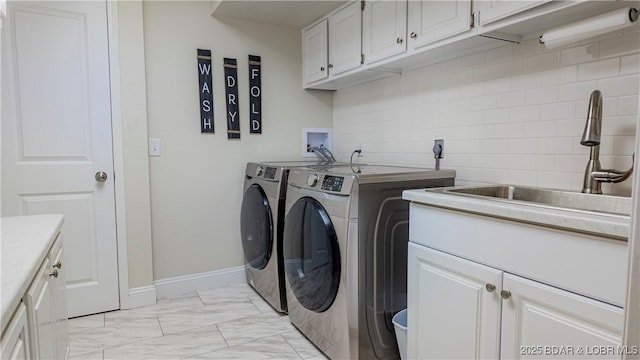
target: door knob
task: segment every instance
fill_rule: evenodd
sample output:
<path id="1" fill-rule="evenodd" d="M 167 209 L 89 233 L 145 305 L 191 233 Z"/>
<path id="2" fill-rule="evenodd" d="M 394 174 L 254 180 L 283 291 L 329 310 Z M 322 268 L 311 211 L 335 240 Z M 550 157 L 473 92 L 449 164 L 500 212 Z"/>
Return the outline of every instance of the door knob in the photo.
<path id="1" fill-rule="evenodd" d="M 107 180 L 107 176 L 108 177 L 106 173 L 102 171 L 98 171 L 100 172 L 96 172 L 95 177 L 95 179 L 99 182 L 104 182 Z"/>
<path id="2" fill-rule="evenodd" d="M 417 38 L 417 33 L 413 32 L 411 32 L 410 37 L 413 39 Z"/>
<path id="3" fill-rule="evenodd" d="M 506 300 L 510 298 L 511 297 L 511 293 L 510 291 L 502 290 L 501 290 L 500 294 L 502 298 L 502 299 Z"/>
<path id="4" fill-rule="evenodd" d="M 400 37 L 399 36 L 396 40 L 397 44 L 401 44 L 403 43 L 403 39 Z"/>
<path id="5" fill-rule="evenodd" d="M 54 269 L 53 272 L 49 273 L 48 276 L 52 277 L 57 278 L 59 274 L 58 269 Z"/>
<path id="6" fill-rule="evenodd" d="M 51 266 L 53 266 L 53 268 L 61 269 L 62 268 L 62 264 L 61 261 L 59 261 Z"/>
<path id="7" fill-rule="evenodd" d="M 490 283 L 487 283 L 485 286 L 485 287 L 488 292 L 492 292 L 496 290 L 496 286 Z"/>

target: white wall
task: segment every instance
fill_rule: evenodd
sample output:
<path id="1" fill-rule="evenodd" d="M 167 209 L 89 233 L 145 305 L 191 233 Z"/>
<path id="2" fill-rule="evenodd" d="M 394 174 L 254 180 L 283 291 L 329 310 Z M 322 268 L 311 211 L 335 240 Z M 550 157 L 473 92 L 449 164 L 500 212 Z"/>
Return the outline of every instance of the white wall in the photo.
<path id="1" fill-rule="evenodd" d="M 334 96 L 334 146 L 339 160 L 346 160 L 358 144 L 363 146 L 364 162 L 405 164 L 432 167 L 434 163 L 432 152 L 433 139 L 445 138 L 445 153 L 441 166 L 457 169 L 457 180 L 478 182 L 505 183 L 580 190 L 589 149 L 579 144 L 585 121 L 589 96 L 592 90 L 600 88 L 604 97 L 604 110 L 600 159 L 603 167 L 625 170 L 631 165 L 631 155 L 634 151 L 639 88 L 640 56 L 640 25 L 576 45 L 548 51 L 534 39 L 473 55 L 451 60 L 337 92 Z M 603 186 L 603 191 L 630 195 L 631 180 L 620 184 Z"/>
<path id="2" fill-rule="evenodd" d="M 330 127 L 332 118 L 332 94 L 328 92 L 308 92 L 301 89 L 300 32 L 295 30 L 238 21 L 222 21 L 211 17 L 211 4 L 207 2 L 182 2 L 144 2 L 144 29 L 149 137 L 161 139 L 162 156 L 150 158 L 151 212 L 152 226 L 154 279 L 158 280 L 239 266 L 243 264 L 239 224 L 245 164 L 249 161 L 272 160 L 300 160 L 302 127 Z M 196 48 L 212 49 L 212 59 L 215 112 L 215 134 L 200 134 Z M 238 65 L 241 131 L 241 140 L 227 140 L 222 57 L 237 58 Z M 263 135 L 250 135 L 248 123 L 248 54 L 262 56 L 262 77 Z"/>

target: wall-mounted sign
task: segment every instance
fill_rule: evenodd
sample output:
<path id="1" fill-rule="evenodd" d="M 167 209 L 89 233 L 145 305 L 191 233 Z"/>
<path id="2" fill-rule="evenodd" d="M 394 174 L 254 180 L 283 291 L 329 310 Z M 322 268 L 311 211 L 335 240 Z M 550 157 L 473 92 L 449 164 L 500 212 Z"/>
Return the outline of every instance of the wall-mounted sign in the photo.
<path id="1" fill-rule="evenodd" d="M 224 58 L 225 85 L 226 91 L 227 117 L 228 139 L 240 139 L 240 130 L 239 115 L 238 96 L 237 73 L 237 63 L 236 59 Z"/>
<path id="2" fill-rule="evenodd" d="M 197 49 L 198 70 L 199 78 L 200 109 L 201 127 L 201 133 L 214 133 L 214 125 L 213 120 L 214 118 L 213 103 L 211 64 L 211 50 Z"/>
<path id="3" fill-rule="evenodd" d="M 249 55 L 249 89 L 250 111 L 250 133 L 262 134 L 261 111 L 261 56 Z"/>

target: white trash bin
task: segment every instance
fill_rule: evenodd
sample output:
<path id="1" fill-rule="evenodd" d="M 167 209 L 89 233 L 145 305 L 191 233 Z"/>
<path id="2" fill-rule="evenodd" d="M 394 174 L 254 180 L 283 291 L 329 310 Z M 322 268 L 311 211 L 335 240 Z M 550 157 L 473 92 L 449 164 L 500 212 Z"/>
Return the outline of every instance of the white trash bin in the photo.
<path id="1" fill-rule="evenodd" d="M 392 320 L 394 326 L 396 337 L 401 359 L 403 360 L 407 359 L 407 309 L 404 309 L 395 314 Z"/>

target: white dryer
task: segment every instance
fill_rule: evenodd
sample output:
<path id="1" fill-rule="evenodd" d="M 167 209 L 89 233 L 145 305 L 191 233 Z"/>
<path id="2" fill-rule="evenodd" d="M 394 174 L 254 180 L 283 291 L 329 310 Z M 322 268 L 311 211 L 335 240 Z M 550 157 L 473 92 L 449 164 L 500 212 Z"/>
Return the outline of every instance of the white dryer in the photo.
<path id="1" fill-rule="evenodd" d="M 289 317 L 291 322 L 326 355 L 333 359 L 399 359 L 399 354 L 392 322 L 393 315 L 406 307 L 406 284 L 409 204 L 401 198 L 402 190 L 454 185 L 455 171 L 370 165 L 356 167 L 335 167 L 321 171 L 313 169 L 292 169 L 289 175 L 286 205 L 286 216 L 283 239 L 284 270 Z"/>

